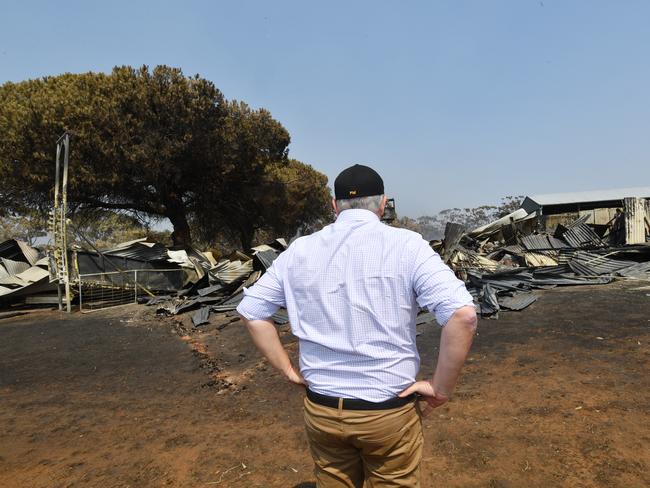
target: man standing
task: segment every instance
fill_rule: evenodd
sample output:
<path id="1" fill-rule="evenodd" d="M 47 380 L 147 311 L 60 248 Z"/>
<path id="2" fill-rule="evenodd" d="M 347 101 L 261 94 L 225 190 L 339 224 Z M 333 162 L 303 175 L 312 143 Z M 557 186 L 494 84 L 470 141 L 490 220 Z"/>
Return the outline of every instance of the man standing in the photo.
<path id="1" fill-rule="evenodd" d="M 304 406 L 306 430 L 319 487 L 371 487 L 419 486 L 423 440 L 420 414 L 416 402 L 418 396 L 427 402 L 424 414 L 449 400 L 470 347 L 476 326 L 476 316 L 471 297 L 465 287 L 419 234 L 385 225 L 380 221 L 386 201 L 382 178 L 368 166 L 355 165 L 346 169 L 336 179 L 333 207 L 338 217 L 334 223 L 311 235 L 299 238 L 281 254 L 256 284 L 245 291 L 245 296 L 238 308 L 258 349 L 292 383 L 306 386 Z M 420 366 L 416 338 L 415 318 L 420 307 L 429 309 L 443 328 L 436 372 L 430 381 L 415 381 Z M 300 370 L 292 365 L 270 318 L 280 307 L 287 307 L 293 334 L 299 339 Z"/>

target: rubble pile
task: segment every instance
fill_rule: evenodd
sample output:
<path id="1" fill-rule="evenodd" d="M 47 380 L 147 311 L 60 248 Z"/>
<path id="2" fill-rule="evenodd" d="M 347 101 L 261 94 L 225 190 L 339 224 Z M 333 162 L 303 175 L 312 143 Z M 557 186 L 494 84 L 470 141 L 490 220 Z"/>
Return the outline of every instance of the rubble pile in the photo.
<path id="1" fill-rule="evenodd" d="M 449 266 L 465 281 L 481 315 L 497 317 L 500 310 L 522 310 L 537 300 L 534 290 L 546 289 L 558 286 L 607 284 L 618 278 L 650 280 L 650 244 L 612 245 L 606 231 L 600 236 L 586 221 L 586 217 L 579 218 L 567 226 L 558 224 L 553 232 L 538 231 L 536 215 L 520 209 L 490 224 L 467 232 L 458 224 L 448 223 L 443 241 L 433 241 L 432 246 Z"/>
<path id="2" fill-rule="evenodd" d="M 191 318 L 195 327 L 209 322 L 210 313 L 233 313 L 236 308 L 243 298 L 243 290 L 257 281 L 263 273 L 267 270 L 278 255 L 288 247 L 285 239 L 279 238 L 272 242 L 252 248 L 249 255 L 239 251 L 233 252 L 228 258 L 217 261 L 206 256 L 201 260 L 200 255 L 206 253 L 195 252 L 195 259 L 193 263 L 197 269 L 203 269 L 205 272 L 197 272 L 197 280 L 175 293 L 147 298 L 141 300 L 149 306 L 156 306 L 156 312 L 173 315 L 192 310 L 196 310 Z M 281 310 L 272 317 L 277 324 L 285 324 L 288 320 L 288 316 L 285 310 Z"/>
<path id="3" fill-rule="evenodd" d="M 21 240 L 11 239 L 0 243 L 0 302 L 10 301 L 19 298 L 28 297 L 35 304 L 42 293 L 57 289 L 49 280 L 50 274 L 48 270 L 48 259 L 36 249 Z"/>
<path id="4" fill-rule="evenodd" d="M 447 223 L 444 240 L 431 242 L 431 246 L 466 284 L 481 315 L 497 318 L 501 310 L 522 310 L 539 299 L 535 291 L 561 286 L 606 284 L 616 279 L 650 280 L 650 243 L 623 246 L 612 228 L 587 224 L 587 217 L 578 218 L 569 224 L 557 224 L 552 232 L 539 230 L 538 215 L 521 208 L 489 224 L 469 231 L 458 223 Z M 247 253 L 236 251 L 218 260 L 212 253 L 189 248 L 169 249 L 161 244 L 139 239 L 104 250 L 70 250 L 72 292 L 80 298 L 86 291 L 122 288 L 131 302 L 137 300 L 155 308 L 158 313 L 172 315 L 193 311 L 192 320 L 195 327 L 207 323 L 212 313 L 234 314 L 243 297 L 243 290 L 257 281 L 288 244 L 283 238 L 253 248 Z M 0 303 L 20 298 L 26 303 L 55 303 L 57 286 L 53 263 L 38 250 L 17 239 L 0 243 Z M 287 310 L 280 310 L 273 318 L 279 325 L 288 322 Z M 430 314 L 423 314 L 417 321 L 430 320 Z M 127 274 L 132 281 L 125 284 Z"/>

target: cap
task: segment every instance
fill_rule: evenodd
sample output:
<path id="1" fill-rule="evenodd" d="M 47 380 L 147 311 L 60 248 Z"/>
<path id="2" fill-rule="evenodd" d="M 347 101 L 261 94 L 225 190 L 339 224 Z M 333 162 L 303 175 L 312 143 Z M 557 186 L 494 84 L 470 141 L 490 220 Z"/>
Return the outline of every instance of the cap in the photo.
<path id="1" fill-rule="evenodd" d="M 367 166 L 356 164 L 340 172 L 334 183 L 335 193 L 336 200 L 364 197 L 384 194 L 384 185 L 381 176 L 373 169 Z"/>

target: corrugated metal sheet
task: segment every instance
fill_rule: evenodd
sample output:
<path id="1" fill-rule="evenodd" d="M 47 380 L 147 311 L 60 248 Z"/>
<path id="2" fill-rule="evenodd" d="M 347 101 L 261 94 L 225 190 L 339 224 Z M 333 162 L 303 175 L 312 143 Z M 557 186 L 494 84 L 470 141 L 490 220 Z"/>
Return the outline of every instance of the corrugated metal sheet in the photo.
<path id="1" fill-rule="evenodd" d="M 210 277 L 213 279 L 223 283 L 228 284 L 244 279 L 249 276 L 253 269 L 253 264 L 252 259 L 243 263 L 240 261 L 223 261 L 219 263 L 213 268 L 209 270 Z"/>
<path id="2" fill-rule="evenodd" d="M 40 257 L 39 251 L 26 243 L 26 242 L 14 239 L 10 239 L 1 243 L 0 244 L 0 257 L 16 261 L 24 261 L 34 266 Z"/>
<path id="3" fill-rule="evenodd" d="M 575 224 L 564 233 L 562 237 L 568 244 L 575 248 L 591 248 L 604 247 L 605 245 L 595 232 L 587 225 L 583 223 Z"/>
<path id="4" fill-rule="evenodd" d="M 589 276 L 612 275 L 614 272 L 635 264 L 634 262 L 610 259 L 606 257 L 585 252 L 576 252 L 568 263 L 571 269 L 577 274 L 585 276 Z"/>
<path id="5" fill-rule="evenodd" d="M 16 241 L 26 259 L 32 266 L 36 264 L 40 257 L 39 252 L 34 248 L 30 246 L 25 242 L 21 241 Z"/>
<path id="6" fill-rule="evenodd" d="M 629 277 L 645 279 L 650 278 L 650 262 L 643 263 L 638 263 L 622 269 L 615 271 L 616 275 L 624 277 Z"/>
<path id="7" fill-rule="evenodd" d="M 523 209 L 519 209 L 495 221 L 490 223 L 474 229 L 467 234 L 474 236 L 494 232 L 498 230 L 503 226 L 508 224 L 512 221 L 519 221 L 529 217 L 529 213 Z"/>
<path id="8" fill-rule="evenodd" d="M 124 243 L 115 248 L 101 251 L 104 254 L 110 256 L 115 256 L 143 261 L 168 260 L 169 256 L 167 250 L 162 244 L 156 243 L 149 243 L 138 240 L 128 243 Z"/>
<path id="9" fill-rule="evenodd" d="M 0 258 L 3 266 L 6 270 L 9 275 L 16 275 L 30 268 L 31 266 L 29 263 L 21 261 L 16 261 L 9 259 L 4 258 Z"/>
<path id="10" fill-rule="evenodd" d="M 196 327 L 209 322 L 210 307 L 206 306 L 196 311 L 192 318 L 193 325 Z"/>
<path id="11" fill-rule="evenodd" d="M 645 200 L 641 198 L 626 198 L 624 203 L 625 205 L 625 243 L 629 245 L 632 244 L 646 243 L 645 220 L 646 215 L 645 206 Z"/>
<path id="12" fill-rule="evenodd" d="M 254 254 L 253 259 L 254 269 L 260 269 L 266 271 L 270 267 L 272 263 L 278 256 L 280 253 L 272 248 L 270 248 L 267 250 L 259 251 Z"/>
<path id="13" fill-rule="evenodd" d="M 524 254 L 524 258 L 528 266 L 536 267 L 543 266 L 553 266 L 558 264 L 556 259 L 540 253 L 531 252 L 527 252 Z"/>
<path id="14" fill-rule="evenodd" d="M 503 308 L 516 311 L 521 310 L 529 306 L 537 300 L 537 296 L 532 293 L 517 293 L 511 296 L 506 296 L 498 297 L 499 305 Z"/>
<path id="15" fill-rule="evenodd" d="M 545 234 L 530 234 L 532 235 L 525 236 L 521 238 L 522 245 L 529 251 L 544 250 L 555 250 L 569 247 L 566 243 L 552 236 Z"/>

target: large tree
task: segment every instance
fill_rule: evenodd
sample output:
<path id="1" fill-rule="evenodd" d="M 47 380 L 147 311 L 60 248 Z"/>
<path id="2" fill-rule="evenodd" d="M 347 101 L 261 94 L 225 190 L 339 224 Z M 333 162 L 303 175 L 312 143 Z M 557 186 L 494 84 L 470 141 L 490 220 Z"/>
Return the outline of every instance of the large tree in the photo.
<path id="1" fill-rule="evenodd" d="M 147 216 L 168 218 L 175 229 L 172 236 L 175 244 L 190 244 L 192 240 L 190 221 L 205 222 L 206 229 L 215 229 L 215 221 L 240 235 L 243 244 L 251 244 L 251 230 L 275 225 L 260 212 L 252 211 L 260 192 L 268 187 L 268 175 L 278 168 L 292 167 L 287 157 L 290 139 L 287 130 L 265 110 L 252 110 L 242 103 L 226 101 L 220 91 L 210 82 L 197 76 L 187 77 L 178 69 L 161 66 L 152 69 L 144 68 L 118 67 L 109 74 L 96 73 L 70 74 L 6 84 L 0 86 L 0 177 L 3 182 L 0 192 L 0 204 L 15 212 L 47 208 L 52 200 L 54 145 L 56 138 L 66 130 L 72 133 L 69 194 L 73 212 L 89 209 L 125 210 Z M 310 176 L 306 179 L 314 184 L 313 192 L 322 194 L 325 184 L 320 174 L 309 168 Z M 318 206 L 303 206 L 304 212 L 293 215 L 297 222 L 313 220 Z M 244 225 L 232 215 L 245 216 L 252 220 Z M 246 212 L 237 212 L 234 208 L 244 207 Z"/>

